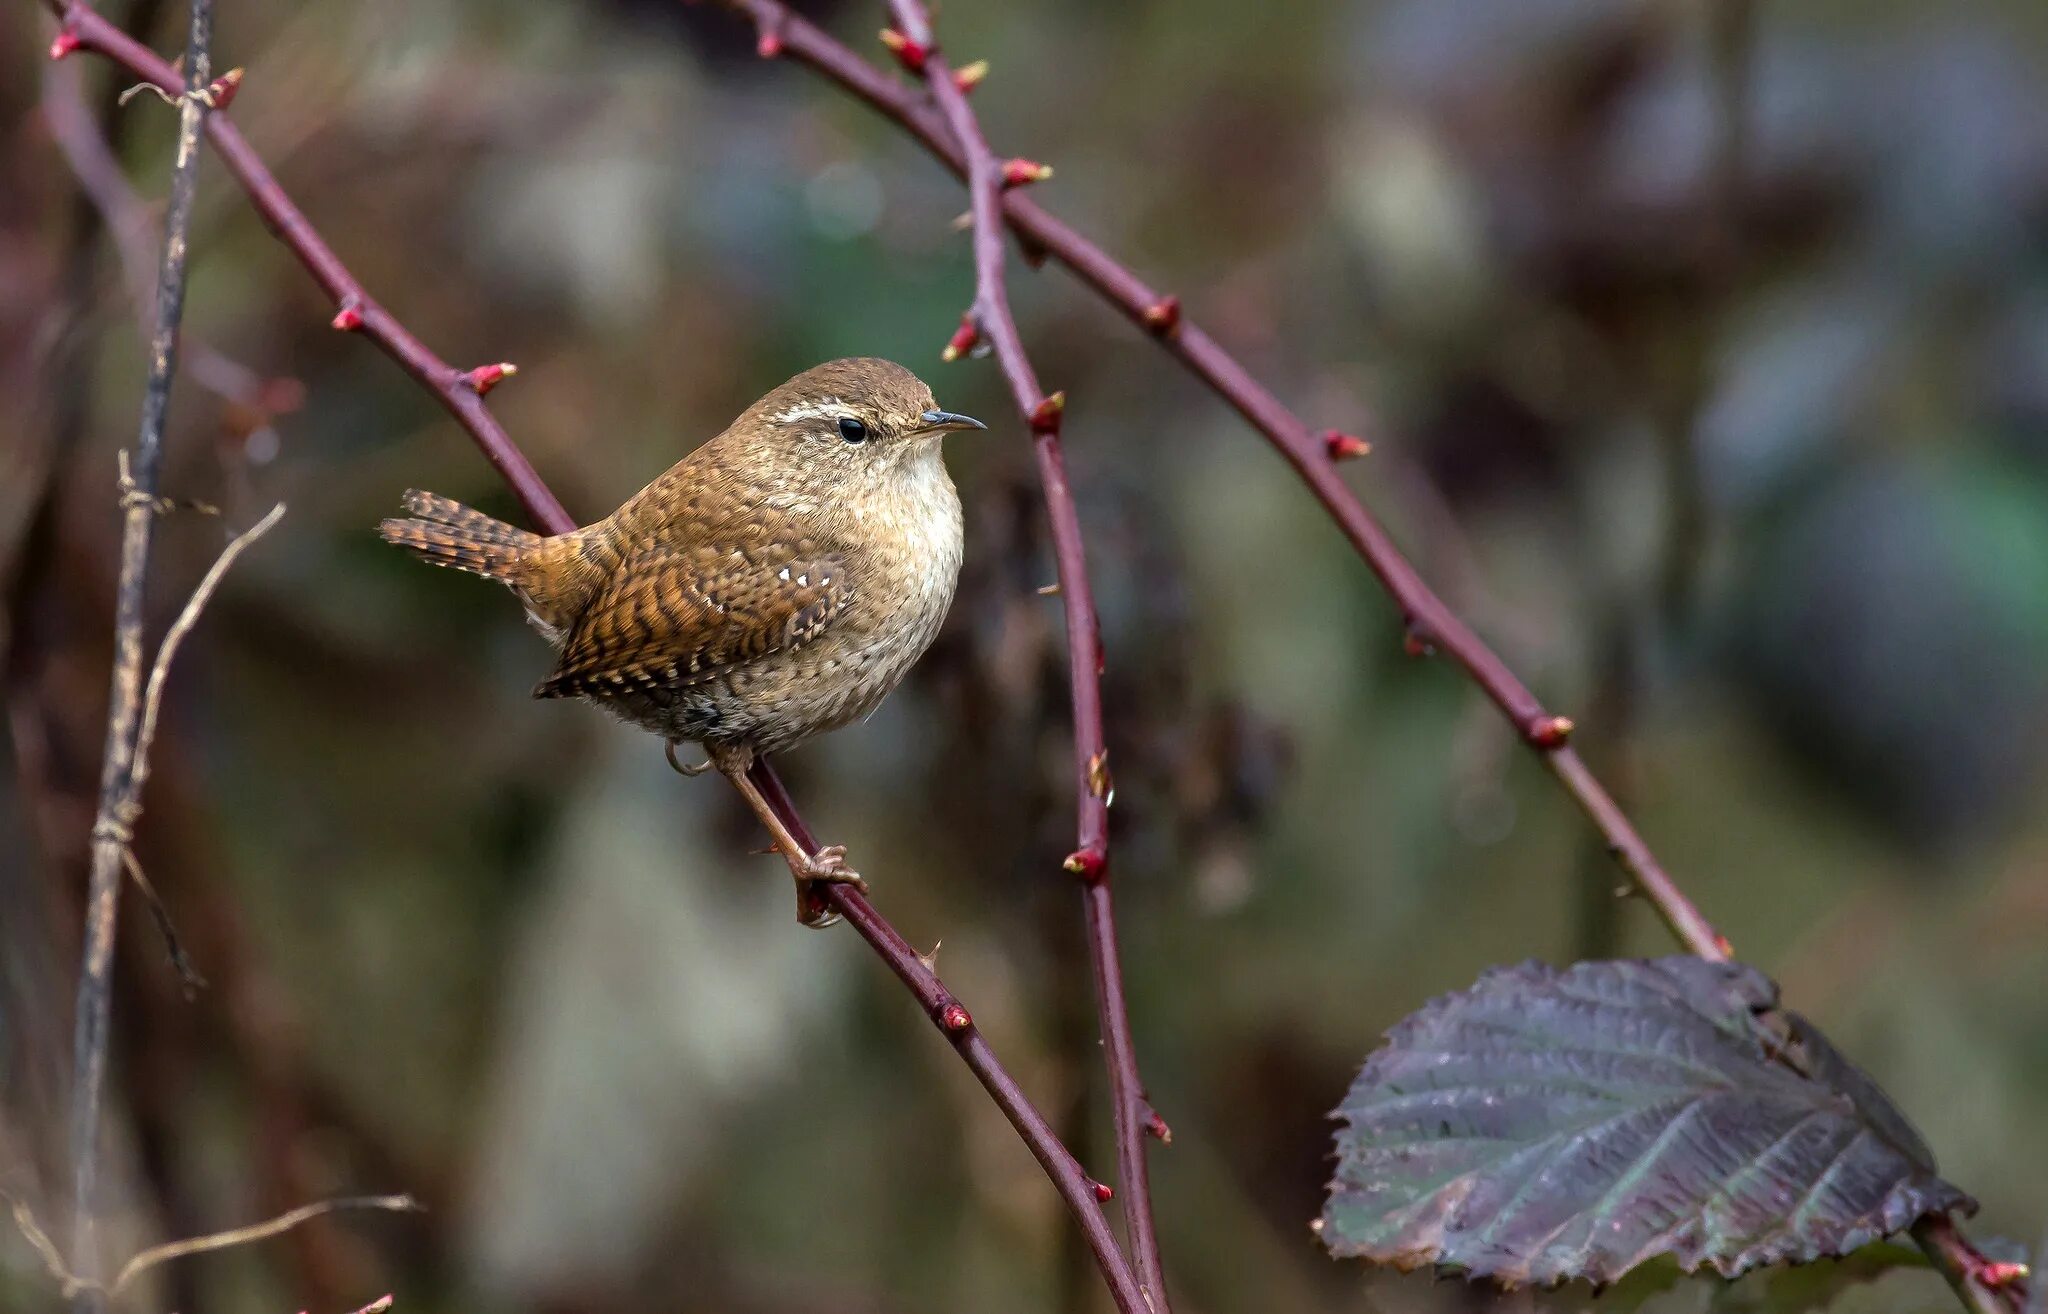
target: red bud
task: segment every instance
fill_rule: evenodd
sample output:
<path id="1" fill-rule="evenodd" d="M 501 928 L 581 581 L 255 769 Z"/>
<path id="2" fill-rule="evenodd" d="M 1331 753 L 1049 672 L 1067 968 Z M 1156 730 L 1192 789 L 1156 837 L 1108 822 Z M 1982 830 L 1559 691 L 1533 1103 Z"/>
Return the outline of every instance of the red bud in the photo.
<path id="1" fill-rule="evenodd" d="M 1149 1115 L 1145 1128 L 1146 1132 L 1164 1144 L 1170 1145 L 1172 1141 L 1172 1132 L 1170 1127 L 1157 1112 L 1153 1111 Z"/>
<path id="2" fill-rule="evenodd" d="M 1087 848 L 1074 851 L 1063 862 L 1064 870 L 1079 876 L 1090 885 L 1100 881 L 1106 869 L 1106 857 L 1098 850 Z"/>
<path id="3" fill-rule="evenodd" d="M 76 33 L 67 28 L 60 31 L 53 40 L 49 49 L 49 58 L 54 61 L 62 59 L 81 48 L 83 43 Z"/>
<path id="4" fill-rule="evenodd" d="M 921 74 L 932 50 L 923 43 L 915 41 L 893 28 L 885 28 L 879 33 L 882 44 L 894 54 L 901 65 L 912 74 Z"/>
<path id="5" fill-rule="evenodd" d="M 950 363 L 971 352 L 980 340 L 980 331 L 971 314 L 963 314 L 960 326 L 954 333 L 941 353 L 942 361 Z"/>
<path id="6" fill-rule="evenodd" d="M 362 327 L 364 321 L 359 307 L 353 298 L 343 302 L 338 312 L 331 321 L 331 326 L 338 331 L 350 332 L 358 330 Z"/>
<path id="7" fill-rule="evenodd" d="M 1986 1262 L 1977 1273 L 1978 1279 L 1984 1286 L 1994 1289 L 2010 1285 L 2028 1277 L 2031 1270 L 2026 1263 L 2007 1261 Z"/>
<path id="8" fill-rule="evenodd" d="M 989 71 L 989 64 L 987 60 L 979 60 L 955 70 L 954 75 L 955 84 L 963 94 L 972 92 L 986 77 Z"/>
<path id="9" fill-rule="evenodd" d="M 1020 157 L 1007 160 L 1002 167 L 1002 182 L 1005 188 L 1013 188 L 1047 180 L 1053 176 L 1053 170 L 1050 166 Z"/>
<path id="10" fill-rule="evenodd" d="M 758 56 L 763 59 L 775 59 L 783 53 L 783 41 L 779 32 L 771 28 L 764 28 L 759 35 L 756 48 Z"/>
<path id="11" fill-rule="evenodd" d="M 1034 407 L 1028 418 L 1030 428 L 1036 434 L 1052 434 L 1058 432 L 1065 403 L 1065 396 L 1062 390 L 1045 397 Z"/>
<path id="12" fill-rule="evenodd" d="M 200 94 L 201 100 L 211 108 L 217 110 L 226 110 L 234 98 L 244 77 L 245 70 L 236 67 L 210 83 Z"/>
<path id="13" fill-rule="evenodd" d="M 1538 748 L 1549 750 L 1563 747 L 1576 726 L 1570 718 L 1562 716 L 1541 717 L 1529 727 L 1527 734 L 1531 743 Z"/>
<path id="14" fill-rule="evenodd" d="M 501 382 L 517 373 L 517 367 L 509 361 L 477 367 L 467 372 L 463 377 L 468 386 L 480 395 L 486 395 Z"/>
<path id="15" fill-rule="evenodd" d="M 1106 1203 L 1114 1199 L 1114 1191 L 1109 1185 L 1091 1179 L 1090 1184 L 1097 1201 Z"/>
<path id="16" fill-rule="evenodd" d="M 1323 439 L 1326 454 L 1331 461 L 1342 461 L 1365 456 L 1371 451 L 1371 444 L 1362 438 L 1332 429 L 1324 432 Z"/>
<path id="17" fill-rule="evenodd" d="M 1143 313 L 1143 321 L 1148 330 L 1163 336 L 1172 334 L 1178 329 L 1181 317 L 1181 306 L 1178 297 L 1169 295 L 1145 309 Z"/>
<path id="18" fill-rule="evenodd" d="M 1411 626 L 1404 632 L 1403 645 L 1404 651 L 1408 656 L 1418 658 L 1433 656 L 1436 649 L 1421 632 Z"/>
<path id="19" fill-rule="evenodd" d="M 1717 948 L 1724 958 L 1733 958 L 1734 954 L 1732 943 L 1726 936 L 1717 933 L 1715 939 Z"/>
<path id="20" fill-rule="evenodd" d="M 940 1024 L 944 1030 L 957 1033 L 967 1029 L 973 1025 L 971 1016 L 965 1008 L 957 1002 L 950 1002 L 942 1008 L 939 1018 Z"/>

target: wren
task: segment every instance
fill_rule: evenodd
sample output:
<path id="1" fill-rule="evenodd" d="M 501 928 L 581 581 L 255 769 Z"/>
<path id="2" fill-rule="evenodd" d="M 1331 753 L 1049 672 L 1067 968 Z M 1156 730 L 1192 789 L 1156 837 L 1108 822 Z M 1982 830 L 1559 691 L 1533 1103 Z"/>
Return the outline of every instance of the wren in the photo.
<path id="1" fill-rule="evenodd" d="M 939 439 L 950 431 L 986 428 L 979 420 L 939 409 L 929 388 L 907 369 L 886 360 L 857 357 L 821 364 L 777 387 L 604 519 L 568 534 L 540 537 L 446 498 L 413 489 L 404 498 L 408 518 L 382 521 L 380 536 L 430 563 L 482 575 L 508 585 L 559 659 L 534 691 L 537 698 L 580 698 L 664 738 L 671 765 L 691 776 L 715 767 L 732 781 L 773 836 L 797 883 L 799 918 L 817 927 L 837 920 L 813 889 L 816 882 L 864 883 L 836 844 L 812 854 L 793 835 L 747 774 L 757 759 L 862 718 L 896 687 L 936 635 L 953 598 L 963 553 L 961 504 L 941 458 Z M 678 743 L 702 744 L 709 762 L 683 768 L 673 754 Z"/>

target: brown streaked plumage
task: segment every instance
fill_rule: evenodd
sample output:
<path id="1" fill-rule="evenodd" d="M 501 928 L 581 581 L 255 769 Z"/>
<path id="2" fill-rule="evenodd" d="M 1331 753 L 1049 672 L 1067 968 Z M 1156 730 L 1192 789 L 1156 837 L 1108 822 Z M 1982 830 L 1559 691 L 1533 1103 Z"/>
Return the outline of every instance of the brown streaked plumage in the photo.
<path id="1" fill-rule="evenodd" d="M 755 759 L 866 715 L 896 686 L 935 636 L 953 596 L 962 554 L 961 507 L 938 450 L 943 433 L 983 425 L 937 408 L 929 389 L 907 369 L 887 361 L 862 358 L 828 362 L 786 381 L 603 520 L 571 533 L 543 538 L 447 499 L 413 489 L 404 498 L 409 518 L 383 521 L 380 535 L 429 562 L 500 580 L 522 600 L 530 621 L 558 650 L 557 666 L 534 690 L 537 697 L 581 697 L 661 736 L 670 744 L 701 743 L 715 767 L 733 779 L 776 838 L 798 881 L 800 915 L 816 926 L 832 920 L 808 894 L 810 881 L 859 881 L 838 846 L 806 854 L 745 775 Z"/>

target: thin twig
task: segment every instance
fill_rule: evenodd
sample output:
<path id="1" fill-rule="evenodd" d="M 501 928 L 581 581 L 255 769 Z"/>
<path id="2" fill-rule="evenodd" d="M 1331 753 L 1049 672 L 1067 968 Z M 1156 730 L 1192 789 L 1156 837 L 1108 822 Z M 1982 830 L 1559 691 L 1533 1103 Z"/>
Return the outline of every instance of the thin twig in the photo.
<path id="1" fill-rule="evenodd" d="M 162 456 L 162 444 L 184 303 L 190 220 L 196 191 L 200 134 L 209 106 L 196 94 L 210 82 L 211 0 L 191 0 L 176 154 L 165 223 L 149 369 L 132 470 L 133 487 L 123 493 L 124 520 L 115 616 L 115 645 L 106 740 L 95 824 L 75 1022 L 70 1154 L 73 1173 L 72 1265 L 84 1281 L 93 1282 L 100 1271 L 93 1226 L 98 1206 L 99 1133 L 110 1018 L 112 959 L 125 852 L 140 805 L 137 751 L 142 692 L 142 639 L 146 585 Z M 75 1306 L 83 1314 L 102 1308 L 102 1292 L 81 1288 Z"/>
<path id="2" fill-rule="evenodd" d="M 254 525 L 234 537 L 223 549 L 194 590 L 161 641 L 145 691 L 142 716 L 136 739 L 134 774 L 138 792 L 149 776 L 149 750 L 154 741 L 164 687 L 178 649 L 195 624 L 226 574 L 240 555 L 279 522 L 287 508 L 279 502 Z"/>
<path id="3" fill-rule="evenodd" d="M 207 119 L 206 136 L 269 229 L 295 255 L 337 304 L 336 328 L 363 334 L 438 398 L 500 474 L 538 528 L 549 534 L 568 532 L 577 524 L 487 409 L 479 382 L 493 367 L 461 372 L 436 355 L 369 294 L 285 193 L 225 112 Z M 1099 1207 L 1105 1189 L 1086 1174 L 1004 1068 L 967 1013 L 903 937 L 856 890 L 836 883 L 826 892 L 833 905 L 907 987 L 993 1099 L 1046 1172 L 1089 1239 L 1112 1288 L 1137 1296 L 1137 1280 L 1117 1248 Z M 60 48 L 91 51 L 111 59 L 133 75 L 168 89 L 179 85 L 173 68 L 80 0 L 48 0 L 60 23 Z M 754 779 L 798 837 L 814 849 L 816 842 L 766 759 L 754 768 Z M 1142 1303 L 1127 1307 L 1143 1314 Z"/>
<path id="4" fill-rule="evenodd" d="M 67 1300 L 74 1295 L 79 1281 L 70 1271 L 56 1245 L 40 1225 L 25 1201 L 0 1191 L 0 1198 L 6 1198 L 17 1229 L 41 1260 L 46 1270 Z"/>
<path id="5" fill-rule="evenodd" d="M 172 1260 L 270 1239 L 317 1217 L 340 1210 L 376 1210 L 411 1213 L 423 1208 L 412 1196 L 402 1194 L 328 1199 L 301 1206 L 259 1223 L 154 1246 L 138 1252 L 126 1262 L 110 1286 L 73 1273 L 24 1200 L 1 1194 L 8 1201 L 16 1227 L 41 1260 L 66 1300 L 86 1295 L 99 1299 L 117 1296 L 146 1271 Z M 378 1308 L 375 1302 L 365 1310 Z"/>
<path id="6" fill-rule="evenodd" d="M 197 586 L 160 643 L 143 698 L 143 707 L 132 758 L 130 797 L 133 803 L 122 814 L 112 840 L 119 845 L 121 860 L 160 933 L 188 999 L 207 984 L 187 954 L 171 916 L 146 875 L 130 839 L 118 833 L 122 828 L 131 831 L 140 810 L 140 799 L 151 770 L 151 754 L 164 688 L 176 653 L 235 560 L 280 520 L 286 508 L 279 502 L 261 520 L 229 542 Z M 136 495 L 123 460 L 124 489 L 131 497 Z M 161 511 L 169 502 L 158 497 L 153 508 Z"/>
<path id="7" fill-rule="evenodd" d="M 378 1210 L 396 1212 L 416 1212 L 422 1207 L 410 1195 L 395 1195 L 335 1198 L 304 1205 L 261 1223 L 158 1245 L 139 1252 L 125 1264 L 109 1290 L 110 1294 L 119 1294 L 134 1278 L 163 1263 L 188 1256 L 266 1240 L 293 1229 L 310 1220 L 338 1210 Z"/>
<path id="8" fill-rule="evenodd" d="M 1153 1127 L 1165 1128 L 1144 1094 L 1128 1015 L 1109 876 L 1108 809 L 1113 788 L 1102 713 L 1100 679 L 1103 657 L 1078 513 L 1068 482 L 1061 438 L 1064 396 L 1045 393 L 1025 349 L 1008 300 L 1001 196 L 1006 184 L 1005 167 L 994 155 L 947 60 L 941 56 L 923 0 L 891 0 L 901 38 L 920 53 L 908 63 L 916 64 L 966 158 L 971 207 L 976 294 L 956 345 L 977 336 L 987 338 L 1031 436 L 1050 527 L 1066 632 L 1074 744 L 1077 840 L 1064 866 L 1082 881 L 1087 936 L 1110 1089 L 1120 1188 L 1130 1253 L 1151 1309 L 1167 1314 L 1170 1308 L 1150 1194 L 1146 1140 Z"/>
<path id="9" fill-rule="evenodd" d="M 186 1000 L 194 1000 L 207 983 L 183 946 L 183 941 L 166 906 L 150 881 L 131 845 L 123 844 L 120 855 L 126 872 L 149 913 L 164 943 L 173 968 L 177 974 Z"/>
<path id="10" fill-rule="evenodd" d="M 1290 464 L 1361 556 L 1402 612 L 1413 650 L 1441 652 L 1451 658 L 1481 689 L 1545 763 L 1603 837 L 1607 849 L 1689 952 L 1724 962 L 1733 949 L 1664 869 L 1633 824 L 1568 743 L 1572 722 L 1550 712 L 1504 663 L 1423 581 L 1336 471 L 1335 455 L 1356 450 L 1341 434 L 1315 432 L 1185 314 L 1178 298 L 1157 292 L 1093 242 L 1015 189 L 1001 196 L 1002 216 L 1029 252 L 1052 257 L 1180 361 L 1243 417 Z M 721 0 L 753 23 L 763 57 L 788 57 L 813 69 L 899 125 L 956 175 L 968 177 L 968 157 L 940 110 L 777 0 Z M 1997 1270 L 1946 1217 L 1924 1221 L 1914 1232 L 1923 1249 L 1979 1310 L 2017 1314 L 2027 1297 L 2024 1278 L 1987 1288 L 1976 1275 Z"/>

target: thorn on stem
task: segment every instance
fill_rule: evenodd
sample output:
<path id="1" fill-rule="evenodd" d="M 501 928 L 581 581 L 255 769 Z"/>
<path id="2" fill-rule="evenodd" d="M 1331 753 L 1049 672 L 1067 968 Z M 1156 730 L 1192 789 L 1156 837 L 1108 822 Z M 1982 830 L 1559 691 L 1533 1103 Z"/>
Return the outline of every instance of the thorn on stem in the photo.
<path id="1" fill-rule="evenodd" d="M 1528 728 L 1527 736 L 1530 743 L 1539 749 L 1554 750 L 1564 746 L 1575 728 L 1574 722 L 1569 717 L 1555 715 L 1537 718 Z"/>
<path id="2" fill-rule="evenodd" d="M 462 376 L 464 382 L 480 396 L 486 395 L 502 381 L 516 375 L 517 367 L 508 361 L 476 367 Z"/>
<path id="3" fill-rule="evenodd" d="M 1360 437 L 1331 429 L 1325 431 L 1322 437 L 1326 456 L 1333 462 L 1350 460 L 1365 456 L 1372 450 L 1370 442 Z"/>
<path id="4" fill-rule="evenodd" d="M 972 92 L 987 76 L 990 66 L 988 61 L 984 59 L 975 61 L 956 70 L 953 75 L 955 84 L 963 94 Z"/>
<path id="5" fill-rule="evenodd" d="M 1053 167 L 1022 157 L 1008 159 L 1002 166 L 1001 179 L 1004 188 L 1009 189 L 1028 185 L 1050 179 L 1053 175 Z"/>
<path id="6" fill-rule="evenodd" d="M 938 954 L 942 946 L 942 941 L 935 941 L 931 951 L 917 954 L 918 960 L 927 971 L 935 972 Z"/>
<path id="7" fill-rule="evenodd" d="M 1181 305 L 1177 296 L 1169 295 L 1144 309 L 1142 318 L 1147 329 L 1158 336 L 1170 336 L 1178 330 L 1181 318 Z"/>
<path id="8" fill-rule="evenodd" d="M 980 340 L 980 331 L 971 313 L 962 314 L 961 323 L 941 352 L 942 362 L 952 363 L 973 350 Z"/>
<path id="9" fill-rule="evenodd" d="M 82 40 L 74 31 L 67 27 L 58 32 L 49 48 L 49 58 L 53 61 L 61 60 L 82 48 Z"/>
<path id="10" fill-rule="evenodd" d="M 940 1009 L 938 1020 L 942 1028 L 948 1032 L 957 1033 L 964 1031 L 973 1025 L 971 1015 L 958 1001 L 950 1001 Z"/>
<path id="11" fill-rule="evenodd" d="M 931 47 L 910 38 L 894 28 L 883 28 L 879 34 L 882 44 L 894 55 L 905 70 L 913 74 L 922 74 L 932 51 Z"/>
<path id="12" fill-rule="evenodd" d="M 1027 419 L 1033 434 L 1057 434 L 1066 402 L 1064 391 L 1058 391 L 1044 398 L 1034 408 Z"/>
<path id="13" fill-rule="evenodd" d="M 354 297 L 343 300 L 337 313 L 331 321 L 331 327 L 339 331 L 352 332 L 362 328 L 364 320 L 359 303 Z"/>
<path id="14" fill-rule="evenodd" d="M 1083 848 L 1070 853 L 1064 861 L 1063 866 L 1066 871 L 1081 877 L 1088 884 L 1100 883 L 1106 870 L 1106 856 L 1095 848 Z"/>
<path id="15" fill-rule="evenodd" d="M 1034 591 L 1040 596 L 1056 596 L 1061 593 L 1061 585 L 1056 581 L 1039 587 Z"/>

